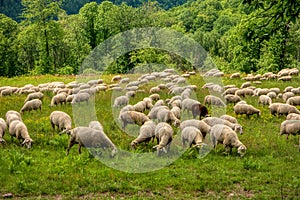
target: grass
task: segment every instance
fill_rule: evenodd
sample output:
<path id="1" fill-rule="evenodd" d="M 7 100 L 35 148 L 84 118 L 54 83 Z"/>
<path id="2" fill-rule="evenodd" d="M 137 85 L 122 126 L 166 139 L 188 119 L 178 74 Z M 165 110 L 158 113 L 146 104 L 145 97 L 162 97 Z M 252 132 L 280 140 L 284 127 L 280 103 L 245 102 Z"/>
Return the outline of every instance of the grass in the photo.
<path id="1" fill-rule="evenodd" d="M 130 147 L 130 143 L 135 137 L 120 131 L 119 122 L 114 120 L 111 105 L 111 96 L 115 95 L 112 91 L 107 92 L 101 92 L 95 96 L 95 108 L 90 109 L 88 105 L 84 110 L 73 110 L 71 105 L 65 105 L 54 107 L 49 106 L 53 94 L 47 93 L 43 102 L 42 112 L 38 111 L 23 114 L 22 117 L 34 142 L 32 150 L 20 146 L 16 139 L 12 141 L 7 132 L 4 138 L 8 143 L 0 146 L 0 195 L 12 192 L 15 198 L 30 199 L 55 199 L 59 198 L 68 199 L 171 199 L 223 199 L 227 198 L 240 199 L 298 199 L 300 195 L 300 176 L 298 167 L 300 163 L 300 153 L 294 145 L 298 143 L 298 138 L 293 136 L 287 141 L 284 136 L 279 136 L 279 127 L 284 118 L 271 116 L 267 107 L 258 105 L 256 97 L 247 97 L 246 101 L 262 110 L 262 116 L 258 118 L 254 116 L 249 118 L 242 116 L 236 116 L 233 112 L 233 105 L 227 105 L 226 113 L 235 116 L 244 128 L 244 134 L 239 136 L 240 140 L 248 147 L 248 153 L 241 159 L 234 150 L 232 155 L 223 154 L 224 148 L 220 145 L 203 158 L 197 158 L 197 151 L 188 150 L 172 162 L 168 162 L 172 157 L 158 157 L 152 151 L 152 143 L 148 146 L 141 145 L 134 152 Z M 122 156 L 105 160 L 113 167 L 109 167 L 90 155 L 87 149 L 83 149 L 83 153 L 79 155 L 75 146 L 71 149 L 69 157 L 65 155 L 68 139 L 67 135 L 60 135 L 52 130 L 49 121 L 49 114 L 55 110 L 62 110 L 70 114 L 76 121 L 81 119 L 74 115 L 83 116 L 87 113 L 95 111 L 98 119 L 103 125 L 106 133 L 121 150 Z M 42 76 L 36 77 L 0 78 L 0 85 L 21 86 L 31 83 L 35 85 L 52 81 L 62 81 L 66 83 L 76 80 L 71 76 Z M 0 97 L 0 116 L 4 118 L 6 111 L 11 109 L 18 110 L 22 107 L 26 95 L 14 95 L 10 96 Z M 134 173 L 124 172 L 122 162 L 134 172 L 134 168 L 139 166 L 156 167 L 155 163 L 164 164 L 168 166 L 145 173 Z M 296 77 L 291 83 L 279 83 L 275 81 L 264 81 L 259 87 L 278 87 L 282 89 L 288 85 L 298 86 L 300 77 Z M 200 77 L 192 77 L 188 82 L 201 88 L 204 82 Z M 209 92 L 203 90 L 197 90 L 196 95 L 201 102 Z M 243 81 L 239 80 L 231 80 L 225 77 L 222 83 L 241 85 Z M 147 96 L 145 93 L 139 93 L 130 103 L 132 104 Z M 139 128 L 129 125 L 127 129 L 134 134 Z M 142 153 L 147 153 L 148 158 L 139 163 L 139 156 L 143 156 Z M 101 77 L 105 82 L 109 82 L 112 76 L 108 75 Z M 165 91 L 161 93 L 163 99 L 171 97 Z M 148 90 L 153 84 L 145 85 L 143 89 Z"/>

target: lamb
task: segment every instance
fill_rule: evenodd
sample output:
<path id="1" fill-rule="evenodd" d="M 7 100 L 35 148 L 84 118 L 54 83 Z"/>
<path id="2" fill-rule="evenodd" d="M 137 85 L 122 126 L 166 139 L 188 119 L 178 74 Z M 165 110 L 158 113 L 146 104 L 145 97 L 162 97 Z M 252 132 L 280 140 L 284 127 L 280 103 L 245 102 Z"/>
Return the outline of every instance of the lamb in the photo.
<path id="1" fill-rule="evenodd" d="M 70 131 L 70 137 L 67 150 L 66 155 L 68 155 L 71 148 L 74 144 L 78 144 L 78 153 L 81 154 L 81 147 L 83 146 L 87 148 L 101 148 L 104 150 L 108 149 L 111 151 L 110 154 L 111 157 L 114 157 L 118 151 L 116 147 L 103 131 L 94 129 L 89 127 L 76 127 Z"/>
<path id="2" fill-rule="evenodd" d="M 14 120 L 10 125 L 9 128 L 9 132 L 11 136 L 11 138 L 15 137 L 19 140 L 24 139 L 22 143 L 21 142 L 22 147 L 24 145 L 26 145 L 27 148 L 31 148 L 33 141 L 30 137 L 28 133 L 27 127 L 26 126 L 23 122 L 18 120 Z"/>
<path id="3" fill-rule="evenodd" d="M 38 99 L 42 100 L 44 96 L 43 93 L 39 92 L 36 92 L 28 94 L 27 98 L 25 99 L 24 103 L 30 100 L 37 99 Z"/>
<path id="4" fill-rule="evenodd" d="M 282 122 L 280 128 L 280 135 L 286 134 L 286 138 L 287 140 L 290 134 L 295 135 L 299 135 L 300 131 L 300 120 L 286 120 Z M 300 149 L 300 137 L 299 139 L 299 151 Z"/>
<path id="5" fill-rule="evenodd" d="M 21 113 L 25 112 L 23 111 L 28 111 L 30 112 L 32 110 L 37 110 L 37 109 L 41 110 L 42 108 L 42 101 L 38 99 L 32 99 L 34 100 L 27 101 L 21 109 L 20 112 Z"/>
<path id="6" fill-rule="evenodd" d="M 125 111 L 121 113 L 120 112 L 119 119 L 122 124 L 122 128 L 125 132 L 126 125 L 129 124 L 134 124 L 143 125 L 146 121 L 150 121 L 149 117 L 148 117 L 143 113 L 138 112 L 134 111 Z"/>
<path id="7" fill-rule="evenodd" d="M 234 103 L 234 104 L 242 100 L 241 99 L 238 95 L 230 94 L 228 94 L 224 96 L 224 98 L 227 104 L 228 103 Z"/>
<path id="8" fill-rule="evenodd" d="M 4 119 L 2 118 L 0 118 L 0 144 L 6 141 L 3 139 L 5 132 L 7 128 L 7 125 Z"/>
<path id="9" fill-rule="evenodd" d="M 72 120 L 70 116 L 66 113 L 62 111 L 53 111 L 50 115 L 50 123 L 54 131 L 56 126 L 63 132 L 60 133 L 65 133 L 69 134 L 71 132 L 69 132 L 72 128 Z"/>
<path id="10" fill-rule="evenodd" d="M 89 123 L 89 127 L 94 129 L 99 130 L 103 132 L 104 131 L 103 128 L 102 124 L 98 121 L 92 121 Z"/>
<path id="11" fill-rule="evenodd" d="M 190 126 L 196 127 L 196 128 L 200 130 L 203 136 L 204 139 L 208 133 L 209 134 L 211 128 L 212 127 L 208 125 L 208 124 L 201 120 L 192 119 L 190 120 L 186 120 L 182 122 L 181 121 L 180 128 L 182 130 L 187 127 Z"/>
<path id="12" fill-rule="evenodd" d="M 203 121 L 207 124 L 212 127 L 213 126 L 217 124 L 223 124 L 229 127 L 236 132 L 241 133 L 239 134 L 243 134 L 243 129 L 241 125 L 239 124 L 234 124 L 226 120 L 216 117 L 208 117 L 201 120 Z"/>
<path id="13" fill-rule="evenodd" d="M 193 104 L 192 107 L 192 114 L 194 119 L 198 116 L 199 116 L 200 121 L 202 117 L 207 117 L 208 115 L 208 110 L 206 106 L 199 104 Z"/>
<path id="14" fill-rule="evenodd" d="M 162 150 L 166 153 L 170 150 L 170 145 L 172 141 L 174 132 L 171 126 L 168 124 L 164 122 L 158 123 L 155 129 L 155 136 L 157 140 L 158 145 L 156 145 L 152 148 L 157 149 L 157 153 L 158 157 L 161 153 L 161 149 Z"/>
<path id="15" fill-rule="evenodd" d="M 300 96 L 293 96 L 295 97 L 290 97 L 287 101 L 286 103 L 290 105 L 296 106 L 300 105 Z"/>
<path id="16" fill-rule="evenodd" d="M 164 108 L 160 109 L 159 109 L 157 113 L 157 118 L 159 122 L 162 122 L 171 123 L 175 126 L 178 127 L 180 124 L 180 120 L 176 118 L 174 114 L 168 109 Z"/>
<path id="17" fill-rule="evenodd" d="M 115 98 L 114 102 L 113 107 L 119 107 L 125 105 L 127 105 L 129 103 L 129 99 L 128 96 L 120 96 L 116 98 Z"/>
<path id="18" fill-rule="evenodd" d="M 141 126 L 138 137 L 131 142 L 131 146 L 134 150 L 138 144 L 144 142 L 147 144 L 148 144 L 151 139 L 154 139 L 155 135 L 155 130 L 156 126 L 155 122 L 151 121 L 147 121 Z"/>
<path id="19" fill-rule="evenodd" d="M 223 114 L 225 115 L 220 116 L 220 119 L 223 119 L 228 121 L 234 124 L 238 124 L 238 122 L 236 118 L 229 115 Z"/>
<path id="20" fill-rule="evenodd" d="M 234 107 L 234 111 L 236 115 L 241 115 L 246 114 L 248 118 L 251 115 L 257 114 L 255 115 L 259 116 L 261 115 L 261 111 L 253 106 L 248 104 L 236 104 Z"/>
<path id="21" fill-rule="evenodd" d="M 223 124 L 215 124 L 211 129 L 211 140 L 214 147 L 215 148 L 218 143 L 223 144 L 227 152 L 231 153 L 233 147 L 237 148 L 237 151 L 240 156 L 244 156 L 244 153 L 245 155 L 247 149 L 245 145 L 239 140 L 237 135 L 235 131 L 234 131 L 229 127 Z"/>
<path id="22" fill-rule="evenodd" d="M 190 146 L 191 148 L 193 144 L 194 146 L 192 147 L 199 147 L 202 145 L 203 145 L 203 136 L 200 130 L 195 127 L 191 126 L 186 126 L 182 131 L 181 136 L 183 147 L 184 148 L 186 147 L 186 143 L 187 141 L 189 148 Z"/>
<path id="23" fill-rule="evenodd" d="M 60 104 L 66 103 L 66 99 L 67 95 L 64 93 L 59 93 L 52 97 L 51 103 L 51 107 L 52 106 Z"/>
<path id="24" fill-rule="evenodd" d="M 272 104 L 272 100 L 269 96 L 265 95 L 260 95 L 258 100 L 258 104 L 267 105 L 271 105 Z"/>
<path id="25" fill-rule="evenodd" d="M 87 102 L 87 104 L 90 98 L 90 94 L 86 92 L 82 92 L 82 93 L 75 94 L 71 103 L 72 104 L 83 102 Z"/>

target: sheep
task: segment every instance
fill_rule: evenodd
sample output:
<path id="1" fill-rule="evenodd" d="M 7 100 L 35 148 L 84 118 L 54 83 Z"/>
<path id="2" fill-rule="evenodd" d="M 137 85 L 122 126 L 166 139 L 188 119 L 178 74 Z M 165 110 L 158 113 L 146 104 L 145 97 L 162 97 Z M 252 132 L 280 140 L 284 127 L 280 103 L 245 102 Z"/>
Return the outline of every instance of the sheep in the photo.
<path id="1" fill-rule="evenodd" d="M 295 135 L 300 133 L 300 120 L 286 120 L 282 122 L 280 128 L 280 135 L 286 134 L 286 138 L 287 140 L 290 134 Z M 299 139 L 299 151 L 300 149 L 300 137 Z"/>
<path id="2" fill-rule="evenodd" d="M 286 120 L 300 120 L 300 114 L 292 113 L 291 113 L 286 116 Z"/>
<path id="3" fill-rule="evenodd" d="M 300 114 L 300 111 L 294 106 L 287 104 L 280 104 L 277 110 L 277 114 L 280 115 L 287 115 L 291 113 L 293 113 Z"/>
<path id="4" fill-rule="evenodd" d="M 202 117 L 207 117 L 208 115 L 208 110 L 206 106 L 199 104 L 193 104 L 192 107 L 192 114 L 194 119 L 198 116 L 199 116 L 200 121 Z"/>
<path id="5" fill-rule="evenodd" d="M 116 98 L 115 98 L 114 102 L 113 107 L 119 107 L 125 105 L 127 105 L 129 103 L 129 99 L 128 96 L 120 96 Z"/>
<path id="6" fill-rule="evenodd" d="M 234 95 L 237 90 L 239 90 L 239 88 L 233 87 L 234 88 L 229 88 L 224 91 L 223 96 L 224 96 L 229 94 Z"/>
<path id="7" fill-rule="evenodd" d="M 257 114 L 255 115 L 259 116 L 261 115 L 261 111 L 253 106 L 252 105 L 244 104 L 236 104 L 234 107 L 234 111 L 236 115 L 241 115 L 246 114 L 248 118 L 251 115 Z"/>
<path id="8" fill-rule="evenodd" d="M 126 97 L 127 95 L 130 99 L 130 97 L 135 97 L 136 93 L 135 91 L 128 91 L 127 93 L 126 91 Z"/>
<path id="9" fill-rule="evenodd" d="M 160 99 L 160 95 L 156 93 L 152 94 L 148 97 L 151 99 L 153 100 L 151 101 L 158 101 Z"/>
<path id="10" fill-rule="evenodd" d="M 149 91 L 150 94 L 158 93 L 162 90 L 160 88 L 156 86 L 157 87 L 152 87 Z"/>
<path id="11" fill-rule="evenodd" d="M 17 120 L 22 121 L 22 118 L 20 113 L 16 111 L 12 110 L 8 110 L 10 111 L 7 111 L 5 116 L 7 125 L 9 126 L 12 121 Z"/>
<path id="12" fill-rule="evenodd" d="M 277 95 L 274 91 L 271 91 L 267 93 L 267 96 L 271 98 L 271 99 L 275 99 Z"/>
<path id="13" fill-rule="evenodd" d="M 182 107 L 183 113 L 186 109 L 188 113 L 192 110 L 192 106 L 195 104 L 202 104 L 198 101 L 193 99 L 184 99 L 182 102 Z"/>
<path id="14" fill-rule="evenodd" d="M 181 108 L 182 106 L 182 101 L 178 99 L 176 100 L 175 100 L 170 103 L 167 104 L 172 107 L 177 107 Z"/>
<path id="15" fill-rule="evenodd" d="M 146 108 L 146 103 L 144 101 L 141 101 L 137 102 L 137 103 L 133 105 L 135 111 L 140 112 L 144 112 Z"/>
<path id="16" fill-rule="evenodd" d="M 87 104 L 90 98 L 90 94 L 86 92 L 82 92 L 82 93 L 75 94 L 71 103 L 72 104 L 83 102 L 87 102 Z"/>
<path id="17" fill-rule="evenodd" d="M 0 118 L 0 144 L 6 141 L 3 139 L 5 132 L 7 128 L 7 125 L 4 119 L 2 118 Z"/>
<path id="18" fill-rule="evenodd" d="M 178 127 L 180 124 L 180 120 L 175 117 L 174 113 L 169 110 L 170 109 L 163 108 L 158 110 L 157 115 L 158 122 L 162 122 L 171 123 L 175 126 Z"/>
<path id="19" fill-rule="evenodd" d="M 171 111 L 177 119 L 180 119 L 181 117 L 181 111 L 180 107 L 175 106 L 173 107 L 172 107 Z"/>
<path id="20" fill-rule="evenodd" d="M 204 104 L 218 106 L 223 106 L 223 107 L 227 105 L 218 97 L 213 95 L 208 95 L 206 96 L 205 96 L 204 100 Z"/>
<path id="21" fill-rule="evenodd" d="M 31 148 L 33 141 L 30 137 L 28 133 L 28 130 L 26 126 L 23 122 L 18 120 L 14 120 L 10 125 L 9 128 L 9 132 L 11 136 L 11 138 L 15 137 L 19 140 L 24 139 L 22 143 L 21 142 L 22 147 L 24 145 L 26 145 L 27 148 Z"/>
<path id="22" fill-rule="evenodd" d="M 146 121 L 150 121 L 149 117 L 148 117 L 143 113 L 138 112 L 134 111 L 125 111 L 121 113 L 120 112 L 119 119 L 122 124 L 122 128 L 125 132 L 126 125 L 129 124 L 134 124 L 143 125 Z"/>
<path id="23" fill-rule="evenodd" d="M 243 134 L 243 129 L 241 125 L 240 124 L 236 124 L 232 123 L 229 121 L 216 117 L 208 117 L 201 120 L 203 121 L 207 124 L 212 127 L 213 126 L 217 124 L 222 124 L 226 125 L 236 132 L 241 133 L 239 134 Z"/>
<path id="24" fill-rule="evenodd" d="M 230 79 L 236 78 L 240 78 L 240 73 L 238 72 L 234 73 L 230 76 Z"/>
<path id="25" fill-rule="evenodd" d="M 293 76 L 287 75 L 289 76 L 283 76 L 279 78 L 278 77 L 278 81 L 291 81 L 292 77 Z"/>
<path id="26" fill-rule="evenodd" d="M 300 105 L 300 96 L 293 96 L 295 97 L 291 97 L 285 102 L 290 105 L 296 106 Z"/>
<path id="27" fill-rule="evenodd" d="M 150 99 L 152 98 L 146 97 L 142 100 L 146 103 L 146 109 L 148 109 L 148 110 L 152 108 L 153 106 L 152 101 L 154 100 Z"/>
<path id="28" fill-rule="evenodd" d="M 153 120 L 156 119 L 157 119 L 157 112 L 161 109 L 168 109 L 168 107 L 166 106 L 154 106 L 150 111 L 148 114 L 148 117 Z"/>
<path id="29" fill-rule="evenodd" d="M 244 89 L 240 89 L 236 90 L 235 95 L 241 96 L 244 97 L 247 95 L 252 96 L 254 95 L 254 93 L 253 89 L 247 88 L 242 88 Z"/>
<path id="30" fill-rule="evenodd" d="M 234 103 L 234 104 L 242 100 L 241 99 L 238 95 L 230 94 L 228 94 L 224 96 L 224 98 L 227 104 L 230 103 Z"/>
<path id="31" fill-rule="evenodd" d="M 250 86 L 251 86 L 251 82 L 244 82 L 241 86 L 240 88 L 246 88 Z"/>
<path id="32" fill-rule="evenodd" d="M 147 144 L 152 139 L 154 139 L 155 135 L 155 130 L 156 126 L 155 122 L 151 121 L 147 121 L 141 126 L 138 137 L 131 142 L 131 146 L 134 150 L 138 144 L 144 142 Z"/>
<path id="33" fill-rule="evenodd" d="M 271 105 L 272 104 L 272 100 L 269 96 L 265 95 L 261 95 L 260 97 L 259 95 L 258 104 L 267 105 Z"/>
<path id="34" fill-rule="evenodd" d="M 64 93 L 59 93 L 52 97 L 51 102 L 50 106 L 51 105 L 52 106 L 65 103 L 66 101 L 66 97 L 68 96 Z"/>
<path id="35" fill-rule="evenodd" d="M 25 100 L 24 103 L 30 100 L 37 99 L 38 99 L 42 100 L 44 96 L 43 93 L 39 92 L 34 92 L 36 93 L 32 93 L 28 94 L 28 95 Z"/>
<path id="36" fill-rule="evenodd" d="M 295 95 L 295 94 L 291 92 L 285 92 L 284 94 L 283 92 L 282 98 L 285 103 L 289 98 L 296 96 Z"/>
<path id="37" fill-rule="evenodd" d="M 170 145 L 173 139 L 173 136 L 174 132 L 171 126 L 168 124 L 164 122 L 158 123 L 155 129 L 155 136 L 157 140 L 158 145 L 156 145 L 152 148 L 157 149 L 157 155 L 159 156 L 162 149 L 166 154 L 170 149 Z"/>
<path id="38" fill-rule="evenodd" d="M 104 131 L 103 128 L 102 124 L 98 121 L 92 121 L 90 122 L 88 127 L 98 130 L 102 131 L 103 132 Z"/>
<path id="39" fill-rule="evenodd" d="M 134 107 L 131 105 L 127 105 L 125 106 L 120 110 L 119 114 L 125 111 L 134 111 Z"/>
<path id="40" fill-rule="evenodd" d="M 164 106 L 165 104 L 164 100 L 161 99 L 159 100 L 155 103 L 153 107 Z"/>
<path id="41" fill-rule="evenodd" d="M 53 111 L 50 115 L 49 120 L 50 118 L 50 123 L 54 131 L 56 126 L 63 132 L 60 133 L 65 133 L 69 134 L 71 132 L 69 132 L 72 128 L 72 120 L 70 116 L 66 113 L 62 111 Z"/>
<path id="42" fill-rule="evenodd" d="M 240 156 L 244 156 L 244 153 L 245 155 L 247 149 L 245 145 L 239 140 L 237 135 L 235 131 L 234 131 L 229 127 L 223 124 L 215 124 L 211 129 L 211 133 L 210 131 L 211 136 L 211 140 L 214 147 L 215 148 L 218 143 L 223 144 L 226 150 L 226 154 L 227 153 L 229 149 L 229 153 L 231 153 L 233 147 L 237 148 L 237 152 Z"/>
<path id="43" fill-rule="evenodd" d="M 38 99 L 32 99 L 34 100 L 27 101 L 23 106 L 20 111 L 20 113 L 23 113 L 25 111 L 37 110 L 37 109 L 41 110 L 42 108 L 42 101 Z"/>
<path id="44" fill-rule="evenodd" d="M 192 119 L 190 120 L 186 120 L 182 122 L 181 121 L 180 128 L 182 130 L 187 127 L 190 126 L 196 127 L 196 128 L 200 130 L 203 136 L 204 139 L 208 133 L 209 134 L 211 128 L 212 127 L 208 125 L 208 124 L 201 120 Z"/>
<path id="45" fill-rule="evenodd" d="M 187 141 L 189 148 L 190 146 L 191 148 L 193 144 L 194 146 L 192 147 L 199 147 L 202 145 L 203 145 L 203 136 L 200 130 L 195 127 L 191 126 L 186 126 L 182 131 L 181 136 L 183 147 L 184 148 L 186 147 L 186 143 Z"/>
<path id="46" fill-rule="evenodd" d="M 108 149 L 111 151 L 110 154 L 111 157 L 114 157 L 118 151 L 116 147 L 103 131 L 94 129 L 89 127 L 76 127 L 70 131 L 70 137 L 67 150 L 66 155 L 68 155 L 71 148 L 74 144 L 78 144 L 78 153 L 81 154 L 81 147 L 83 146 L 87 148 L 101 148 L 104 150 Z"/>
<path id="47" fill-rule="evenodd" d="M 279 106 L 283 104 L 284 103 L 272 103 L 269 107 L 270 112 L 272 115 L 276 115 L 278 112 L 278 110 Z"/>
<path id="48" fill-rule="evenodd" d="M 220 119 L 223 119 L 228 121 L 234 124 L 238 124 L 238 122 L 236 118 L 229 115 L 223 114 L 225 115 L 220 116 Z"/>
<path id="49" fill-rule="evenodd" d="M 112 77 L 111 82 L 117 82 L 121 80 L 123 78 L 119 75 L 115 75 L 117 76 Z"/>
<path id="50" fill-rule="evenodd" d="M 74 95 L 72 94 L 73 95 L 68 95 L 66 99 L 66 103 L 72 103 L 73 99 L 74 99 Z"/>

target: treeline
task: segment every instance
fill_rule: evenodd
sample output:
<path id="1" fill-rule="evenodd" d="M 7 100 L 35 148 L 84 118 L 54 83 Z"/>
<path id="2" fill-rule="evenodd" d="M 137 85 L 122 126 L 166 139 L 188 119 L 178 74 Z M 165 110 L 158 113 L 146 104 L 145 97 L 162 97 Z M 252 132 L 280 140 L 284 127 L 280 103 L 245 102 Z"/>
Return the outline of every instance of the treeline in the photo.
<path id="1" fill-rule="evenodd" d="M 259 72 L 270 71 L 276 72 L 286 67 L 299 67 L 300 53 L 300 25 L 299 20 L 300 2 L 290 0 L 278 1 L 268 0 L 263 2 L 256 0 L 204 0 L 190 1 L 181 6 L 175 7 L 168 10 L 162 9 L 157 2 L 147 2 L 135 7 L 124 4 L 117 5 L 108 1 L 87 3 L 80 9 L 78 14 L 68 14 L 63 8 L 62 2 L 53 0 L 22 0 L 23 10 L 19 18 L 23 19 L 19 22 L 0 13 L 0 76 L 13 76 L 25 74 L 68 74 L 77 73 L 84 60 L 95 47 L 112 37 L 120 33 L 137 28 L 149 27 L 168 28 L 184 34 L 201 44 L 209 53 L 217 67 L 225 71 Z M 120 56 L 106 69 L 106 73 L 124 73 L 137 66 L 147 63 L 153 63 L 176 67 L 185 70 L 195 67 L 185 59 L 171 52 L 150 48 L 131 50 Z"/>

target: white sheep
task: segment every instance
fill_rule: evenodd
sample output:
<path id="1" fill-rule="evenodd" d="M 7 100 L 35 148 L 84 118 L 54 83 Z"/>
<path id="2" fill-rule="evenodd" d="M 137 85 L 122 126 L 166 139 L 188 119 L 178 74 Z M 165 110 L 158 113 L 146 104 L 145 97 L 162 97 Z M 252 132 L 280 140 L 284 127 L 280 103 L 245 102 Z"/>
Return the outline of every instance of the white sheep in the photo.
<path id="1" fill-rule="evenodd" d="M 168 124 L 164 122 L 158 123 L 155 129 L 155 136 L 157 140 L 158 145 L 156 145 L 152 148 L 157 149 L 157 153 L 158 157 L 161 153 L 161 149 L 162 150 L 166 153 L 170 150 L 170 145 L 172 141 L 174 132 L 171 126 Z"/>
<path id="2" fill-rule="evenodd" d="M 221 116 L 220 115 L 220 119 L 223 119 L 228 121 L 234 124 L 238 124 L 238 122 L 236 118 L 226 114 L 225 114 Z"/>
<path id="3" fill-rule="evenodd" d="M 121 80 L 123 78 L 119 75 L 115 75 L 117 76 L 112 77 L 111 82 L 117 82 Z"/>
<path id="4" fill-rule="evenodd" d="M 87 104 L 90 98 L 90 94 L 86 92 L 82 92 L 82 93 L 75 94 L 71 103 L 73 104 L 83 102 L 87 102 Z"/>
<path id="5" fill-rule="evenodd" d="M 146 97 L 142 100 L 146 103 L 146 109 L 148 109 L 148 110 L 152 108 L 153 106 L 152 102 L 154 101 L 150 98 L 148 97 Z"/>
<path id="6" fill-rule="evenodd" d="M 300 132 L 300 120 L 286 120 L 282 122 L 280 128 L 280 135 L 286 134 L 286 138 L 287 140 L 290 134 L 295 135 L 299 134 Z M 299 151 L 300 149 L 300 137 L 299 139 Z"/>
<path id="7" fill-rule="evenodd" d="M 187 142 L 189 147 L 192 147 L 193 144 L 193 147 L 201 147 L 199 146 L 203 145 L 203 136 L 201 132 L 198 128 L 191 126 L 186 126 L 182 131 L 181 136 L 182 142 L 184 149 L 186 146 L 186 142 Z"/>
<path id="8" fill-rule="evenodd" d="M 224 96 L 224 98 L 227 104 L 228 103 L 234 103 L 234 104 L 240 101 L 241 101 L 241 100 L 240 96 L 232 94 L 228 94 Z"/>
<path id="9" fill-rule="evenodd" d="M 62 111 L 53 111 L 50 115 L 50 123 L 54 131 L 56 127 L 63 132 L 60 133 L 65 133 L 69 134 L 69 132 L 72 128 L 72 120 L 70 116 L 66 113 Z"/>
<path id="10" fill-rule="evenodd" d="M 42 100 L 44 96 L 43 93 L 39 92 L 36 92 L 28 94 L 24 102 L 24 103 L 30 100 L 37 99 L 38 99 Z"/>
<path id="11" fill-rule="evenodd" d="M 121 113 L 120 112 L 119 119 L 122 124 L 122 130 L 123 128 L 124 132 L 127 125 L 128 124 L 134 124 L 143 125 L 145 122 L 150 120 L 149 117 L 148 117 L 143 113 L 135 111 L 125 111 Z"/>
<path id="12" fill-rule="evenodd" d="M 300 111 L 294 106 L 287 104 L 280 104 L 277 110 L 277 115 L 287 115 L 291 113 L 293 113 L 300 114 Z"/>
<path id="13" fill-rule="evenodd" d="M 273 116 L 274 115 L 278 114 L 278 110 L 279 106 L 283 104 L 284 103 L 272 103 L 269 107 L 270 112 Z"/>
<path id="14" fill-rule="evenodd" d="M 50 106 L 51 105 L 52 106 L 60 104 L 66 103 L 66 100 L 67 94 L 63 93 L 59 93 L 52 97 L 51 102 Z"/>
<path id="15" fill-rule="evenodd" d="M 103 128 L 102 124 L 98 121 L 92 121 L 89 123 L 89 127 L 97 130 L 104 131 Z"/>
<path id="16" fill-rule="evenodd" d="M 131 142 L 131 147 L 135 149 L 138 144 L 144 142 L 147 144 L 148 144 L 151 139 L 154 139 L 155 135 L 155 130 L 156 126 L 155 122 L 151 121 L 147 121 L 141 126 L 138 137 Z"/>
<path id="17" fill-rule="evenodd" d="M 152 94 L 148 97 L 152 99 L 152 101 L 158 101 L 160 99 L 160 95 L 156 93 Z"/>
<path id="18" fill-rule="evenodd" d="M 211 133 L 210 131 L 211 136 L 211 140 L 214 147 L 215 148 L 218 143 L 223 144 L 227 152 L 231 153 L 233 147 L 237 148 L 237 151 L 240 156 L 243 156 L 246 152 L 247 149 L 245 145 L 239 140 L 237 135 L 235 131 L 234 131 L 229 127 L 223 124 L 215 124 L 211 129 Z"/>
<path id="19" fill-rule="evenodd" d="M 211 128 L 212 127 L 208 125 L 208 124 L 201 120 L 192 119 L 190 120 L 186 120 L 182 122 L 181 121 L 180 128 L 182 130 L 187 127 L 190 126 L 196 127 L 196 128 L 200 130 L 203 136 L 204 139 L 208 133 L 209 134 Z"/>
<path id="20" fill-rule="evenodd" d="M 7 125 L 9 126 L 12 121 L 17 120 L 22 121 L 22 118 L 20 113 L 14 110 L 10 110 L 8 111 L 7 111 L 5 116 Z"/>
<path id="21" fill-rule="evenodd" d="M 207 117 L 202 120 L 203 121 L 207 124 L 212 127 L 213 126 L 217 124 L 223 124 L 229 127 L 236 132 L 241 133 L 239 134 L 243 134 L 243 129 L 241 125 L 240 124 L 236 124 L 232 123 L 229 121 L 216 117 Z"/>
<path id="22" fill-rule="evenodd" d="M 164 106 L 165 104 L 164 100 L 161 99 L 159 100 L 155 103 L 153 107 Z"/>
<path id="23" fill-rule="evenodd" d="M 163 108 L 158 110 L 157 115 L 158 122 L 164 122 L 172 124 L 177 127 L 180 125 L 180 120 L 175 117 L 174 113 L 169 110 L 170 109 Z"/>
<path id="24" fill-rule="evenodd" d="M 153 119 L 151 120 L 157 119 L 157 112 L 161 109 L 169 109 L 167 108 L 169 107 L 165 106 L 161 105 L 163 106 L 154 106 L 150 111 L 147 116 L 151 119 Z"/>
<path id="25" fill-rule="evenodd" d="M 121 106 L 126 105 L 129 103 L 129 99 L 128 96 L 118 96 L 120 97 L 116 97 L 114 101 L 113 107 L 117 107 Z"/>
<path id="26" fill-rule="evenodd" d="M 111 156 L 114 157 L 118 151 L 116 147 L 103 131 L 94 129 L 89 127 L 76 127 L 70 131 L 70 137 L 66 155 L 68 155 L 71 148 L 74 144 L 78 144 L 78 151 L 80 155 L 81 153 L 81 147 L 83 146 L 87 148 L 91 148 L 91 150 L 95 150 L 95 148 L 101 148 L 105 150 L 107 149 L 111 151 Z"/>
<path id="27" fill-rule="evenodd" d="M 300 114 L 292 113 L 291 113 L 287 115 L 286 120 L 300 120 Z"/>
<path id="28" fill-rule="evenodd" d="M 141 101 L 137 102 L 137 103 L 133 105 L 135 111 L 140 112 L 144 112 L 146 108 L 147 105 L 146 104 L 144 101 Z"/>
<path id="29" fill-rule="evenodd" d="M 15 137 L 19 140 L 20 140 L 24 139 L 22 143 L 20 144 L 25 145 L 26 145 L 27 148 L 31 148 L 31 146 L 33 142 L 34 141 L 30 138 L 27 127 L 26 126 L 23 122 L 18 120 L 13 120 L 15 121 L 12 121 L 9 127 L 9 132 L 11 136 L 11 138 Z"/>
<path id="30" fill-rule="evenodd" d="M 288 98 L 289 99 L 285 102 L 290 105 L 296 106 L 300 105 L 300 96 L 296 96 Z"/>
<path id="31" fill-rule="evenodd" d="M 265 95 L 260 95 L 258 100 L 258 104 L 267 105 L 271 105 L 272 104 L 272 100 L 269 96 Z"/>
<path id="32" fill-rule="evenodd" d="M 296 95 L 292 92 L 286 92 L 282 94 L 282 98 L 285 103 L 289 98 L 290 98 L 295 96 Z"/>
<path id="33" fill-rule="evenodd" d="M 7 125 L 4 119 L 2 118 L 0 118 L 0 144 L 6 141 L 3 139 L 5 132 L 7 128 Z"/>
<path id="34" fill-rule="evenodd" d="M 251 115 L 257 114 L 257 116 L 260 116 L 261 115 L 261 111 L 253 106 L 248 104 L 241 104 L 239 103 L 234 106 L 234 111 L 236 115 L 241 115 L 246 114 L 248 118 Z"/>
<path id="35" fill-rule="evenodd" d="M 162 90 L 158 87 L 156 86 L 154 87 L 152 87 L 149 91 L 150 94 L 158 93 Z"/>
<path id="36" fill-rule="evenodd" d="M 177 119 L 180 119 L 181 117 L 181 111 L 180 107 L 174 106 L 173 106 L 171 110 L 171 111 Z"/>
<path id="37" fill-rule="evenodd" d="M 23 106 L 20 111 L 20 113 L 23 113 L 24 111 L 39 110 L 37 109 L 41 110 L 42 108 L 42 101 L 39 99 L 32 99 L 34 100 L 27 101 Z"/>
<path id="38" fill-rule="evenodd" d="M 230 79 L 236 78 L 240 78 L 240 73 L 238 72 L 231 74 Z"/>
<path id="39" fill-rule="evenodd" d="M 202 104 L 198 101 L 193 99 L 184 99 L 182 102 L 182 111 L 184 112 L 186 109 L 189 114 L 189 111 L 192 111 L 192 106 L 195 104 Z"/>

